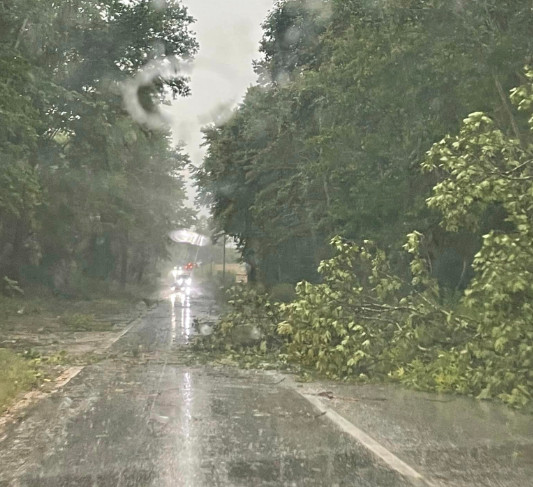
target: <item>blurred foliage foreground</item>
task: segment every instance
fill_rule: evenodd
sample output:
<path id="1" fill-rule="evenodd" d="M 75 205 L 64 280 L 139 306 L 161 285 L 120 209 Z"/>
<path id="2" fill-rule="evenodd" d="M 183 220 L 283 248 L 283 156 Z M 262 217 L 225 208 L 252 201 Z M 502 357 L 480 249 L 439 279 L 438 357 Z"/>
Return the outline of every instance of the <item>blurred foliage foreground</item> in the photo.
<path id="1" fill-rule="evenodd" d="M 491 206 L 499 205 L 506 213 L 506 229 L 493 231 L 483 236 L 483 243 L 473 262 L 474 277 L 459 298 L 452 299 L 444 293 L 432 276 L 426 256 L 424 236 L 416 231 L 408 235 L 404 248 L 410 257 L 410 275 L 406 278 L 396 275 L 385 253 L 369 240 L 358 245 L 336 237 L 331 241 L 335 255 L 320 264 L 321 283 L 300 282 L 296 287 L 296 298 L 282 304 L 253 288 L 239 287 L 230 291 L 229 310 L 211 332 L 198 340 L 198 348 L 227 351 L 233 355 L 276 356 L 281 362 L 295 362 L 332 378 L 384 379 L 397 381 L 419 389 L 469 394 L 482 399 L 497 398 L 515 407 L 531 407 L 533 388 L 533 224 L 532 145 L 505 135 L 484 113 L 474 113 L 465 119 L 458 136 L 447 137 L 432 147 L 422 166 L 427 173 L 437 171 L 444 176 L 434 189 L 426 204 L 440 213 L 442 226 L 448 231 L 475 230 L 482 214 Z M 512 91 L 511 98 L 516 107 L 530 116 L 529 127 L 533 131 L 533 71 L 527 70 L 528 83 Z"/>

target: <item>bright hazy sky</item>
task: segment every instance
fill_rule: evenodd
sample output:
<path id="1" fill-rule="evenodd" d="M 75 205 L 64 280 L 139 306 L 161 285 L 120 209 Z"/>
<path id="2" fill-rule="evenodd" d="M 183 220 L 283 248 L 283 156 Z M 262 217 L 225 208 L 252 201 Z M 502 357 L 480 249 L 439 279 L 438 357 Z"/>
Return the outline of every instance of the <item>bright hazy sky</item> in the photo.
<path id="1" fill-rule="evenodd" d="M 187 145 L 186 150 L 196 166 L 202 161 L 203 151 L 199 147 L 202 140 L 200 128 L 213 121 L 213 115 L 221 112 L 221 107 L 228 106 L 232 107 L 239 102 L 249 86 L 255 83 L 256 77 L 252 68 L 252 60 L 259 57 L 258 47 L 262 35 L 261 24 L 274 4 L 274 0 L 183 0 L 196 22 L 193 27 L 200 45 L 199 52 L 195 59 L 195 67 L 191 77 L 192 96 L 186 98 L 178 99 L 169 110 L 172 117 L 172 127 L 175 140 L 184 140 Z"/>

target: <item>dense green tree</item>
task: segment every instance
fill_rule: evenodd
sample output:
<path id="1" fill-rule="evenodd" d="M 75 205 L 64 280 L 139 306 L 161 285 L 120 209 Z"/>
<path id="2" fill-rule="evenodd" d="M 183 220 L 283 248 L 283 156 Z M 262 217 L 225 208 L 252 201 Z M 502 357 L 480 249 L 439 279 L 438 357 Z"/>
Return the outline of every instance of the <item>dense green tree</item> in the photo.
<path id="1" fill-rule="evenodd" d="M 236 117 L 223 127 L 212 128 L 206 132 L 206 139 L 209 145 L 204 167 L 199 176 L 199 180 L 205 191 L 214 195 L 213 214 L 220 230 L 237 238 L 242 249 L 244 260 L 259 268 L 259 279 L 266 283 L 294 281 L 302 277 L 313 278 L 319 259 L 319 222 L 314 221 L 310 177 L 302 178 L 302 163 L 307 163 L 307 150 L 293 118 L 293 110 L 298 108 L 291 91 L 287 90 L 283 99 L 276 93 L 258 87 L 251 89 Z"/>
<path id="2" fill-rule="evenodd" d="M 265 58 L 256 64 L 261 86 L 250 91 L 232 120 L 211 132 L 207 139 L 209 151 L 200 184 L 212 195 L 220 227 L 230 234 L 245 238 L 243 251 L 261 255 L 263 277 L 277 265 L 265 256 L 273 255 L 284 269 L 294 268 L 287 281 L 310 276 L 330 237 L 338 233 L 350 239 L 371 239 L 397 256 L 407 230 L 418 228 L 428 234 L 428 251 L 433 269 L 443 285 L 463 288 L 471 274 L 470 264 L 481 243 L 481 231 L 452 234 L 438 227 L 439 216 L 424 204 L 436 176 L 419 173 L 419 163 L 433 143 L 457 128 L 466 114 L 482 108 L 507 131 L 520 138 L 526 122 L 509 103 L 505 92 L 522 81 L 521 69 L 533 53 L 531 12 L 528 1 L 455 3 L 436 0 L 303 2 L 290 0 L 279 2 L 264 24 L 265 34 L 261 47 Z M 227 224 L 229 213 L 248 223 L 245 231 Z M 294 252 L 312 255 L 301 268 L 290 254 Z M 489 209 L 484 220 L 503 220 L 496 207 Z M 239 190 L 226 199 L 219 188 L 235 188 Z M 287 279 L 279 273 L 266 281 Z"/>
<path id="3" fill-rule="evenodd" d="M 263 55 L 262 59 L 254 63 L 255 70 L 258 74 L 262 85 L 284 85 L 293 80 L 304 71 L 320 66 L 321 51 L 320 36 L 327 27 L 329 11 L 327 7 L 327 2 L 303 0 L 294 0 L 289 2 L 285 1 L 278 2 L 263 24 L 264 35 L 260 45 L 260 51 Z"/>
<path id="4" fill-rule="evenodd" d="M 0 7 L 0 158 L 0 273 L 17 279 L 31 271 L 32 275 L 40 274 L 55 286 L 65 287 L 70 274 L 76 270 L 97 277 L 121 280 L 144 280 L 148 268 L 166 254 L 167 232 L 175 226 L 190 223 L 192 215 L 184 206 L 184 189 L 179 170 L 189 162 L 180 149 L 173 148 L 169 134 L 138 125 L 124 110 L 120 83 L 129 79 L 151 61 L 191 57 L 198 47 L 189 29 L 192 19 L 179 1 L 166 2 L 160 9 L 148 0 L 130 2 L 71 0 L 64 2 L 27 2 L 6 1 Z M 186 79 L 177 75 L 156 78 L 148 85 L 139 87 L 138 94 L 146 110 L 157 110 L 156 105 L 169 96 L 188 94 Z"/>

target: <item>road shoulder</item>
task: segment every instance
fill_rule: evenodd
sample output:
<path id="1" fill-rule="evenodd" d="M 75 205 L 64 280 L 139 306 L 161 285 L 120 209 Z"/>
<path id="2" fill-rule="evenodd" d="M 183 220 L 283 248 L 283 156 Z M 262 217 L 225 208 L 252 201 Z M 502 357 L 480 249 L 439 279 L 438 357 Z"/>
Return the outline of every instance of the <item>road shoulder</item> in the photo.
<path id="1" fill-rule="evenodd" d="M 348 432 L 377 457 L 402 475 L 421 485 L 466 487 L 474 485 L 501 486 L 527 485 L 533 475 L 533 417 L 513 410 L 501 404 L 476 400 L 472 398 L 417 392 L 388 384 L 378 385 L 356 385 L 325 381 L 302 383 L 295 382 L 293 376 L 285 376 L 284 385 L 299 394 L 340 428 Z"/>

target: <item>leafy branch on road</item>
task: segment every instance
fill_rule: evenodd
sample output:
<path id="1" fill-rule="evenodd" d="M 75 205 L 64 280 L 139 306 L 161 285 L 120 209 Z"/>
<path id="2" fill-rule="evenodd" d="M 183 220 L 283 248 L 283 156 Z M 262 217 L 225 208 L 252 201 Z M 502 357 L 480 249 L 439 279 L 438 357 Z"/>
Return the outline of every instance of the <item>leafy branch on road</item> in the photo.
<path id="1" fill-rule="evenodd" d="M 212 335 L 202 338 L 201 342 L 235 353 L 250 350 L 259 355 L 275 351 L 282 359 L 316 369 L 320 373 L 333 378 L 354 378 L 364 380 L 394 380 L 420 389 L 470 394 L 482 399 L 497 398 L 513 406 L 524 407 L 531 404 L 533 392 L 533 266 L 533 193 L 530 180 L 531 172 L 532 145 L 505 134 L 484 113 L 473 113 L 465 119 L 458 135 L 446 137 L 429 151 L 422 167 L 425 172 L 439 174 L 439 179 L 426 203 L 441 214 L 441 224 L 448 231 L 476 230 L 488 208 L 499 205 L 505 213 L 504 226 L 483 235 L 481 247 L 473 260 L 473 278 L 458 300 L 449 300 L 432 273 L 425 247 L 425 236 L 418 232 L 409 233 L 404 248 L 410 259 L 409 279 L 405 279 L 394 272 L 390 258 L 371 241 L 358 245 L 339 237 L 331 240 L 335 256 L 323 261 L 318 268 L 320 283 L 301 282 L 296 285 L 296 298 L 288 303 L 278 303 L 253 289 L 235 288 L 228 303 L 231 308 L 223 317 Z M 527 83 L 513 90 L 511 101 L 530 118 L 528 140 L 533 140 L 533 70 L 526 70 Z M 243 330 L 259 332 L 255 340 L 237 340 Z"/>

